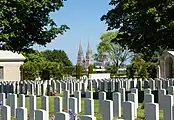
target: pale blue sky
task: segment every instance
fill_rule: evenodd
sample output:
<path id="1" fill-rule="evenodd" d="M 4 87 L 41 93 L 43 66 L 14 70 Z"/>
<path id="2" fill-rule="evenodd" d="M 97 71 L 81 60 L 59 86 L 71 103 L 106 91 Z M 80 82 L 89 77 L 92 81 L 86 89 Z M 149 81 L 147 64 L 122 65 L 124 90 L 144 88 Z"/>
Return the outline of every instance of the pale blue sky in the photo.
<path id="1" fill-rule="evenodd" d="M 62 36 L 60 36 L 54 40 L 49 44 L 45 47 L 43 47 L 35 46 L 34 48 L 38 50 L 42 50 L 51 49 L 49 50 L 57 49 L 61 49 L 65 51 L 68 55 L 73 64 L 76 64 L 76 60 L 78 48 L 81 39 L 82 43 L 83 49 L 84 54 L 86 52 L 88 40 L 90 41 L 90 45 L 93 52 L 94 54 L 97 50 L 96 49 L 97 44 L 99 43 L 101 34 L 105 32 L 107 27 L 104 23 L 100 21 L 101 16 L 106 13 L 110 8 L 109 4 L 110 0 L 68 0 L 64 3 L 64 7 L 62 8 L 58 11 L 52 14 L 51 15 L 51 19 L 52 17 L 57 24 L 58 25 L 65 24 L 69 26 L 71 28 Z"/>

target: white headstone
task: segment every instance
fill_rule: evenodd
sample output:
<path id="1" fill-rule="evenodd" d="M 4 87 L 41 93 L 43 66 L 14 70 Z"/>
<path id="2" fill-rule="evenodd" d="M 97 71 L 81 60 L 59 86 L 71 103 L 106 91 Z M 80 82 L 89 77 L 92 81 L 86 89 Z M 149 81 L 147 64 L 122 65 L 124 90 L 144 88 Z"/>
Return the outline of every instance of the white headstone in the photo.
<path id="1" fill-rule="evenodd" d="M 54 97 L 54 113 L 56 114 L 58 112 L 62 112 L 62 97 L 58 96 Z"/>
<path id="2" fill-rule="evenodd" d="M 62 113 L 56 113 L 55 116 L 55 120 L 70 120 L 69 114 L 64 112 L 60 112 Z"/>
<path id="3" fill-rule="evenodd" d="M 36 110 L 35 111 L 35 120 L 48 120 L 48 112 L 44 110 L 40 109 Z"/>
<path id="4" fill-rule="evenodd" d="M 2 111 L 1 115 L 2 113 L 2 120 L 11 120 L 11 110 L 10 106 L 4 105 L 4 107 L 3 105 L 1 109 L 2 109 L 1 113 Z"/>
<path id="5" fill-rule="evenodd" d="M 92 99 L 86 98 L 84 102 L 84 114 L 86 115 L 90 115 L 94 116 L 94 100 Z"/>
<path id="6" fill-rule="evenodd" d="M 123 116 L 124 120 L 135 120 L 135 104 L 134 106 L 135 103 L 131 101 L 127 101 L 123 103 Z"/>
<path id="7" fill-rule="evenodd" d="M 103 120 L 113 120 L 113 101 L 109 100 L 103 100 L 102 104 L 102 108 L 104 108 L 102 112 Z"/>
<path id="8" fill-rule="evenodd" d="M 89 115 L 84 115 L 80 117 L 80 120 L 95 120 L 97 119 L 93 116 Z"/>
<path id="9" fill-rule="evenodd" d="M 16 120 L 28 120 L 27 111 L 27 109 L 23 107 L 20 107 L 16 109 Z"/>
<path id="10" fill-rule="evenodd" d="M 69 110 L 69 100 L 70 94 L 68 90 L 67 90 L 65 91 L 64 91 L 63 104 L 63 109 L 65 110 Z"/>
<path id="11" fill-rule="evenodd" d="M 121 93 L 117 92 L 116 92 L 114 93 L 113 94 L 113 116 L 116 117 L 121 117 Z"/>
<path id="12" fill-rule="evenodd" d="M 155 103 L 145 103 L 144 109 L 146 110 L 144 110 L 145 116 L 145 120 L 159 120 L 159 104 Z"/>
<path id="13" fill-rule="evenodd" d="M 19 94 L 18 105 L 20 107 L 25 107 L 25 95 L 23 94 Z"/>
<path id="14" fill-rule="evenodd" d="M 81 91 L 75 91 L 75 96 L 77 99 L 77 111 L 78 113 L 81 112 Z"/>
<path id="15" fill-rule="evenodd" d="M 36 104 L 36 96 L 35 95 L 31 95 L 29 98 L 29 108 L 30 120 L 35 120 L 35 116 Z"/>

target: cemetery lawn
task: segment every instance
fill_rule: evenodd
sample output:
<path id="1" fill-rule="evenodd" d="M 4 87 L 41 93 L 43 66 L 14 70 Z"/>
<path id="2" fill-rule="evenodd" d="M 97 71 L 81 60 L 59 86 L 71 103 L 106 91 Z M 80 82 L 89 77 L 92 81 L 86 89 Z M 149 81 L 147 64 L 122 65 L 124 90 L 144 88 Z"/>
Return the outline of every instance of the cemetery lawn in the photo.
<path id="1" fill-rule="evenodd" d="M 143 103 L 139 103 L 139 107 L 137 113 L 137 120 L 144 120 L 144 112 Z M 49 99 L 49 112 L 50 118 L 53 114 L 54 116 L 54 96 L 50 96 Z M 98 105 L 98 100 L 94 100 L 94 108 L 96 120 L 102 120 L 102 116 L 98 113 L 99 103 Z M 82 112 L 78 114 L 80 115 L 79 116 L 83 115 L 84 113 L 84 109 L 83 111 L 84 107 L 84 99 L 86 98 L 82 98 L 81 103 L 81 108 Z M 41 107 L 41 98 L 39 97 L 37 97 L 37 109 L 40 109 Z M 25 102 L 27 110 L 28 108 L 27 112 L 30 112 L 28 111 L 29 109 L 29 97 L 26 97 L 26 101 Z M 161 110 L 160 113 L 160 120 L 163 120 L 163 114 Z M 118 118 L 113 119 L 115 120 Z M 61 96 L 63 95 L 58 95 Z M 15 120 L 14 118 L 13 120 Z"/>

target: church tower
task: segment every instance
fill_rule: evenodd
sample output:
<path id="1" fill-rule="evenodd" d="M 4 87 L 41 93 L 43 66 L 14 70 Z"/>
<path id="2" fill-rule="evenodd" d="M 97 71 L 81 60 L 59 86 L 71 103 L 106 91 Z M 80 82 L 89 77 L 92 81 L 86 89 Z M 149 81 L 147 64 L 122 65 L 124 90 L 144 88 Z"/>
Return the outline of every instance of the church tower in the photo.
<path id="1" fill-rule="evenodd" d="M 84 58 L 83 51 L 81 43 L 81 40 L 80 42 L 78 51 L 77 60 L 77 64 L 81 64 L 79 65 L 84 66 L 84 61 L 85 63 Z"/>
<path id="2" fill-rule="evenodd" d="M 93 64 L 92 51 L 90 47 L 90 44 L 88 40 L 87 52 L 86 50 L 86 55 L 85 68 L 88 69 L 88 66 L 91 64 Z"/>

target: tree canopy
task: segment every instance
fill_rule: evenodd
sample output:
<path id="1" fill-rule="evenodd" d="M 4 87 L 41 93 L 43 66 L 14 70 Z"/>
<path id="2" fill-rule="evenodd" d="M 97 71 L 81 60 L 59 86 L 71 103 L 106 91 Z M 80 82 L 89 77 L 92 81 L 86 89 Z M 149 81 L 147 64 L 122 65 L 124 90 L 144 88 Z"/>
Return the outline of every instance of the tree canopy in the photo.
<path id="1" fill-rule="evenodd" d="M 131 59 L 131 58 L 133 54 L 133 53 L 128 50 L 128 48 L 124 47 L 123 48 L 120 44 L 116 43 L 118 44 L 115 44 L 110 41 L 115 38 L 117 36 L 118 32 L 109 32 L 102 34 L 100 38 L 101 40 L 97 48 L 99 55 L 100 56 L 105 56 L 101 59 L 108 61 L 112 61 L 110 62 L 114 65 L 114 69 L 115 69 L 117 73 L 118 68 L 122 67 L 125 63 L 127 60 Z"/>
<path id="2" fill-rule="evenodd" d="M 26 58 L 26 59 L 25 63 L 21 66 L 21 68 L 23 75 L 23 79 L 28 80 L 35 80 L 35 79 L 40 77 L 43 80 L 49 80 L 50 78 L 57 79 L 62 79 L 64 75 L 65 76 L 71 76 L 74 68 L 73 68 L 72 64 L 67 55 L 64 51 L 61 50 L 52 50 L 54 51 L 48 50 L 41 52 L 35 50 L 31 53 L 27 53 L 23 52 L 23 54 Z M 61 59 L 57 59 L 57 58 L 55 55 L 55 51 L 56 51 L 57 56 L 61 56 Z M 49 53 L 50 54 L 45 54 L 45 53 Z"/>
<path id="3" fill-rule="evenodd" d="M 72 66 L 72 64 L 67 55 L 63 50 L 56 50 L 50 51 L 52 50 L 47 50 L 40 53 L 42 54 L 44 58 L 46 58 L 47 61 L 54 62 L 61 62 L 66 66 Z"/>
<path id="4" fill-rule="evenodd" d="M 49 43 L 59 35 L 63 34 L 69 27 L 65 25 L 61 25 L 59 28 L 56 24 L 50 17 L 50 13 L 54 12 L 59 9 L 64 6 L 63 5 L 64 0 L 1 0 L 0 3 L 0 49 L 2 49 L 20 52 L 20 51 L 24 51 L 28 49 L 35 44 L 41 45 L 44 46 L 48 43 Z"/>
<path id="5" fill-rule="evenodd" d="M 131 64 L 127 66 L 127 76 L 130 78 L 138 77 L 141 78 L 156 78 L 157 76 L 157 63 L 144 61 L 143 59 L 143 57 L 144 59 L 143 54 L 139 54 L 141 53 L 137 54 L 136 54 L 132 60 Z"/>
<path id="6" fill-rule="evenodd" d="M 126 45 L 130 49 L 137 53 L 142 53 L 146 55 L 152 56 L 154 52 L 154 51 L 158 51 L 161 49 L 167 49 L 174 48 L 174 40 L 173 42 L 174 34 L 174 15 L 173 17 L 174 11 L 174 2 L 171 0 L 118 0 L 111 0 L 110 5 L 113 5 L 112 9 L 108 11 L 108 13 L 102 16 L 101 19 L 103 21 L 108 25 L 108 30 L 111 30 L 118 29 L 119 33 L 115 39 L 112 41 L 120 43 L 122 45 Z"/>

